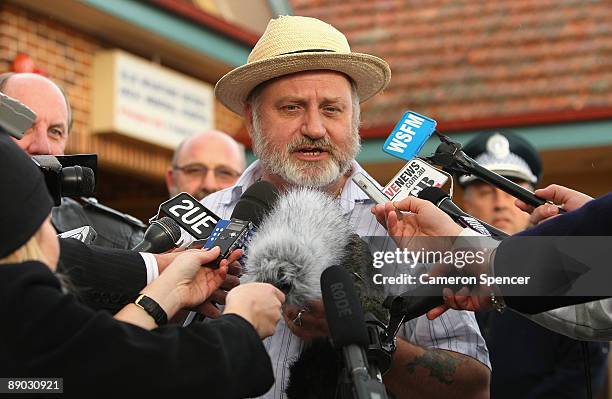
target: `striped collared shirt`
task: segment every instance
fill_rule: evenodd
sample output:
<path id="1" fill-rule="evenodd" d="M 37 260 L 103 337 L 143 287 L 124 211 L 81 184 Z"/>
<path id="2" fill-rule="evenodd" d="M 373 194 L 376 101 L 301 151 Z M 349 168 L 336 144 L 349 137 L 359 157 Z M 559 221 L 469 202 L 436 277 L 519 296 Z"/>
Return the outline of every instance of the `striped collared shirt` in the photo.
<path id="1" fill-rule="evenodd" d="M 423 347 L 449 350 L 467 355 L 490 367 L 488 351 L 474 316 L 471 312 L 449 310 L 432 322 L 424 316 L 406 322 L 398 332 L 398 336 L 413 344 Z M 289 375 L 289 367 L 298 357 L 302 349 L 303 342 L 289 330 L 282 318 L 274 335 L 263 341 L 271 358 L 275 377 L 275 385 L 262 398 L 266 399 L 283 398 Z M 348 179 L 344 187 L 339 200 L 353 227 L 355 232 L 361 236 L 387 236 L 387 232 L 376 220 L 370 211 L 373 203 L 352 180 Z M 259 161 L 255 161 L 242 175 L 234 186 L 209 195 L 201 202 L 222 219 L 229 219 L 236 204 L 244 190 L 261 178 L 262 168 Z M 360 172 L 367 174 L 355 160 L 352 165 L 353 173 Z M 184 231 L 184 238 L 188 239 Z"/>

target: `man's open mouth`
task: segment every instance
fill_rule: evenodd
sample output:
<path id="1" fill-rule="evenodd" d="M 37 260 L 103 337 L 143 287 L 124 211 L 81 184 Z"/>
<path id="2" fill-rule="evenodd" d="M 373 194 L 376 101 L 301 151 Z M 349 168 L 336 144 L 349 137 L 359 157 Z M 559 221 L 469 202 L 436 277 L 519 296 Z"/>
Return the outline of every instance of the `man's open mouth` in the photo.
<path id="1" fill-rule="evenodd" d="M 320 147 L 301 147 L 303 148 L 299 148 L 292 152 L 294 152 L 306 155 L 304 156 L 309 156 L 316 157 L 322 154 L 322 153 L 326 153 L 329 152 L 325 149 Z"/>

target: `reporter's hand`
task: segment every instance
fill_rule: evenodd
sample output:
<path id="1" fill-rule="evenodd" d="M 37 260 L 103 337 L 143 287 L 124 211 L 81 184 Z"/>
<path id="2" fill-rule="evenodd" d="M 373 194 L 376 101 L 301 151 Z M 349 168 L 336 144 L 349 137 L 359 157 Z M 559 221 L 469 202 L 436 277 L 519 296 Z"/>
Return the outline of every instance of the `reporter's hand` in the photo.
<path id="1" fill-rule="evenodd" d="M 262 339 L 272 335 L 281 316 L 281 307 L 285 300 L 285 295 L 275 287 L 270 284 L 264 283 L 248 283 L 236 287 L 229 292 L 226 298 L 226 304 L 223 314 L 236 314 L 247 320 L 255 329 Z"/>
<path id="2" fill-rule="evenodd" d="M 413 196 L 409 196 L 403 200 L 395 203 L 378 204 L 372 208 L 372 212 L 376 217 L 377 221 L 386 228 L 390 236 L 400 242 L 397 244 L 406 247 L 406 241 L 400 238 L 423 237 L 435 237 L 439 236 L 446 237 L 457 236 L 463 230 L 451 218 L 429 201 L 422 200 Z"/>
<path id="3" fill-rule="evenodd" d="M 329 331 L 324 306 L 322 300 L 308 302 L 306 306 L 302 308 L 295 305 L 288 305 L 283 308 L 283 316 L 288 327 L 293 333 L 304 341 L 308 342 L 315 338 L 329 336 Z M 300 313 L 299 321 L 296 319 Z"/>
<path id="4" fill-rule="evenodd" d="M 160 281 L 173 286 L 173 291 L 176 298 L 176 302 L 180 308 L 189 308 L 200 304 L 210 297 L 213 292 L 220 286 L 225 279 L 226 275 L 228 262 L 233 261 L 232 256 L 240 255 L 240 253 L 230 256 L 230 259 L 221 261 L 219 269 L 211 269 L 203 266 L 214 261 L 219 255 L 220 251 L 218 247 L 209 250 L 198 250 L 194 249 L 185 251 L 172 262 L 156 281 Z"/>
<path id="5" fill-rule="evenodd" d="M 557 205 L 568 211 L 572 211 L 581 207 L 594 198 L 578 191 L 554 184 L 542 189 L 535 190 L 535 195 L 546 200 L 552 201 L 555 205 L 545 204 L 535 208 L 527 204 L 520 200 L 515 201 L 516 206 L 520 209 L 531 214 L 529 220 L 532 225 L 536 225 L 553 217 L 558 215 L 559 211 Z"/>
<path id="6" fill-rule="evenodd" d="M 161 254 L 153 254 L 154 258 L 155 257 L 158 269 L 158 273 L 160 274 L 180 255 L 186 251 L 181 248 L 173 250 L 175 251 L 168 252 Z"/>
<path id="7" fill-rule="evenodd" d="M 241 266 L 237 260 L 231 260 L 234 259 L 239 259 L 243 252 L 242 250 L 237 250 L 232 253 L 228 259 L 232 263 L 229 263 L 226 277 L 220 287 L 214 291 L 208 299 L 199 307 L 198 312 L 208 317 L 213 318 L 219 317 L 222 314 L 216 305 L 225 305 L 228 292 L 240 284 Z"/>
<path id="8" fill-rule="evenodd" d="M 426 315 L 429 320 L 433 320 L 441 315 L 449 309 L 472 311 L 479 311 L 492 309 L 490 290 L 484 290 L 478 287 L 471 290 L 466 287 L 464 287 L 456 293 L 454 293 L 448 288 L 443 289 L 443 296 L 445 303 L 427 312 Z"/>
<path id="9" fill-rule="evenodd" d="M 212 269 L 201 266 L 213 262 L 219 255 L 220 249 L 216 247 L 210 250 L 190 250 L 184 251 L 178 255 L 158 278 L 144 288 L 141 292 L 156 301 L 162 308 L 170 320 L 182 308 L 189 308 L 202 303 L 220 286 L 226 276 L 228 261 L 224 259 L 218 269 Z M 150 329 L 156 326 L 151 317 L 133 304 L 129 304 L 116 314 L 114 318 Z"/>

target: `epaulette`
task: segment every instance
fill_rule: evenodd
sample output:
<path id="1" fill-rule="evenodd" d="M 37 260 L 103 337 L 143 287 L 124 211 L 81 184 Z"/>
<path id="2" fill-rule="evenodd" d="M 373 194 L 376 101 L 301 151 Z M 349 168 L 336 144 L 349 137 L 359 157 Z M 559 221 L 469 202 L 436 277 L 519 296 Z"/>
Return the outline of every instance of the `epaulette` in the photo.
<path id="1" fill-rule="evenodd" d="M 146 229 L 148 227 L 143 222 L 135 217 L 128 214 L 123 213 L 119 211 L 104 205 L 100 204 L 96 198 L 92 197 L 80 197 L 80 201 L 84 202 L 84 206 L 89 208 L 103 213 L 113 215 L 111 216 L 119 218 L 123 221 L 137 227 L 142 229 Z"/>

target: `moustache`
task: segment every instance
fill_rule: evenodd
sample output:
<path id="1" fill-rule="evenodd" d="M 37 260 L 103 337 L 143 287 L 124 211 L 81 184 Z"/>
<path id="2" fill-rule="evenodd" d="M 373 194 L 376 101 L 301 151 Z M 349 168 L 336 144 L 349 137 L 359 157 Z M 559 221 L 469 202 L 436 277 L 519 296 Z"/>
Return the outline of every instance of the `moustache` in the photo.
<path id="1" fill-rule="evenodd" d="M 330 140 L 326 138 L 318 139 L 311 139 L 304 137 L 299 137 L 287 145 L 288 152 L 293 152 L 300 149 L 307 147 L 308 148 L 316 148 L 322 151 L 328 152 L 331 156 L 334 151 L 334 147 Z"/>

